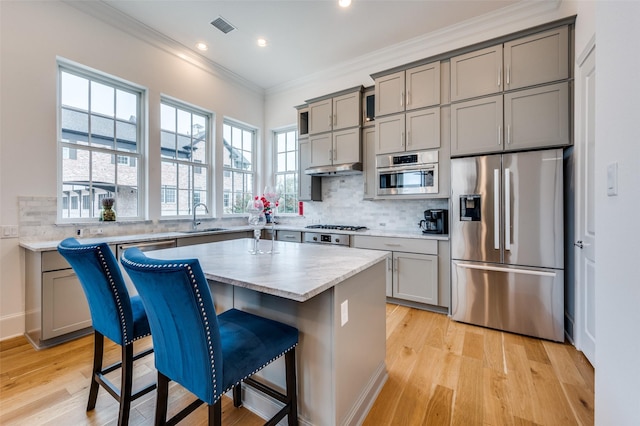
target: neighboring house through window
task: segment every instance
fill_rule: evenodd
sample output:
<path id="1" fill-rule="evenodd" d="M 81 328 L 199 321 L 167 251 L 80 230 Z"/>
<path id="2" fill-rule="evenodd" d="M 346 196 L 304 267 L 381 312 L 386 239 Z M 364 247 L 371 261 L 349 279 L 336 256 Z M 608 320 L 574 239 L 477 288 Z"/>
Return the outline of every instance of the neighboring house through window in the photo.
<path id="1" fill-rule="evenodd" d="M 223 126 L 224 157 L 223 158 L 224 175 L 223 184 L 223 214 L 229 214 L 244 213 L 248 200 L 255 195 L 254 191 L 255 183 L 256 129 L 225 119 Z"/>
<path id="2" fill-rule="evenodd" d="M 144 175 L 136 165 L 142 157 L 141 135 L 143 130 L 138 118 L 144 116 L 142 109 L 142 90 L 131 84 L 124 83 L 120 80 L 89 71 L 61 60 L 58 64 L 59 90 L 59 121 L 58 144 L 59 154 L 58 217 L 62 220 L 82 218 L 96 219 L 100 217 L 100 200 L 108 196 L 114 198 L 119 218 L 138 218 L 143 216 L 140 189 L 144 187 L 142 180 Z"/>
<path id="3" fill-rule="evenodd" d="M 209 133 L 210 114 L 198 109 L 173 100 L 162 99 L 161 110 L 161 185 L 162 189 L 161 204 L 161 216 L 178 216 L 191 215 L 194 204 L 201 202 L 206 203 L 208 199 L 210 168 L 209 155 L 211 143 Z"/>
<path id="4" fill-rule="evenodd" d="M 274 160 L 275 182 L 282 191 L 281 197 L 282 203 L 278 208 L 277 214 L 288 213 L 298 213 L 298 162 L 297 133 L 295 128 L 274 131 Z"/>

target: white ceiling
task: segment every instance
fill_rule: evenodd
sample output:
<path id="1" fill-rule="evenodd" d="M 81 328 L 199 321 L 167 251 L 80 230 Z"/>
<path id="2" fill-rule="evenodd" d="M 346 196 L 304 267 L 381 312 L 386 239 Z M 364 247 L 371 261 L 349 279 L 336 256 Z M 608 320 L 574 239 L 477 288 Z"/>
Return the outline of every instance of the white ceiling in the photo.
<path id="1" fill-rule="evenodd" d="M 353 0 L 351 7 L 344 9 L 338 6 L 337 0 L 263 0 L 259 1 L 239 0 L 228 1 L 152 0 L 101 0 L 100 7 L 111 7 L 187 48 L 243 78 L 266 90 L 349 61 L 353 59 L 462 22 L 528 0 Z M 226 34 L 213 27 L 210 22 L 221 16 L 238 29 Z M 208 52 L 200 52 L 195 48 L 196 42 L 206 42 L 209 46 Z M 264 37 L 269 43 L 264 49 L 257 46 L 257 37 Z"/>

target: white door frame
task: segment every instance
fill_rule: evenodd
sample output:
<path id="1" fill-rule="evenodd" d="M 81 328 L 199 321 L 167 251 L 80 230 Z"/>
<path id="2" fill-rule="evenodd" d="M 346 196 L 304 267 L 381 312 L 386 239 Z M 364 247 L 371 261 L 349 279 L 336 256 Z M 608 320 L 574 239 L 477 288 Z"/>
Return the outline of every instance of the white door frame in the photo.
<path id="1" fill-rule="evenodd" d="M 589 230 L 595 228 L 594 199 L 595 195 L 593 178 L 594 174 L 593 166 L 595 159 L 591 158 L 595 150 L 595 91 L 590 91 L 590 84 L 595 84 L 596 65 L 595 60 L 595 35 L 587 45 L 577 60 L 576 111 L 578 115 L 578 125 L 576 129 L 576 166 L 575 171 L 576 175 L 575 246 L 575 321 L 574 338 L 576 348 L 584 353 L 591 364 L 595 367 L 596 338 L 595 333 L 595 290 L 596 286 L 595 277 L 595 232 Z M 589 143 L 594 145 L 589 151 Z"/>

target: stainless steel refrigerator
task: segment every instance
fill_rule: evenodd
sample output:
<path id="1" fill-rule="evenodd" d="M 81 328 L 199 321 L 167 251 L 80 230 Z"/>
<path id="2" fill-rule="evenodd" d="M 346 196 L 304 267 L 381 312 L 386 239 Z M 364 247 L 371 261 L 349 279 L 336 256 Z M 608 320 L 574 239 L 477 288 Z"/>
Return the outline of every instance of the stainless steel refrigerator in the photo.
<path id="1" fill-rule="evenodd" d="M 452 187 L 451 249 L 452 267 L 452 300 L 451 315 L 454 320 L 557 341 L 564 341 L 564 287 L 563 176 L 563 153 L 561 149 L 451 159 Z"/>

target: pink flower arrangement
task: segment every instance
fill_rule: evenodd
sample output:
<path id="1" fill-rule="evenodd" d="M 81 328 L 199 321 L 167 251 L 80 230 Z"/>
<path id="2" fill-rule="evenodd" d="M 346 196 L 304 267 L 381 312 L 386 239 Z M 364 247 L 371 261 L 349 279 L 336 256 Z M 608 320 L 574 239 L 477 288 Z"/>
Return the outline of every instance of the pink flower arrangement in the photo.
<path id="1" fill-rule="evenodd" d="M 261 200 L 264 206 L 263 212 L 265 215 L 268 214 L 272 214 L 272 209 L 271 202 L 266 199 L 264 195 L 260 196 L 261 197 L 255 196 L 255 200 L 259 199 Z M 279 203 L 277 200 L 275 203 L 275 207 L 279 207 Z"/>

